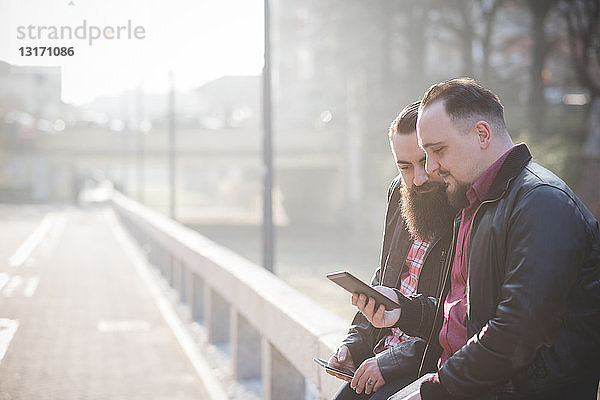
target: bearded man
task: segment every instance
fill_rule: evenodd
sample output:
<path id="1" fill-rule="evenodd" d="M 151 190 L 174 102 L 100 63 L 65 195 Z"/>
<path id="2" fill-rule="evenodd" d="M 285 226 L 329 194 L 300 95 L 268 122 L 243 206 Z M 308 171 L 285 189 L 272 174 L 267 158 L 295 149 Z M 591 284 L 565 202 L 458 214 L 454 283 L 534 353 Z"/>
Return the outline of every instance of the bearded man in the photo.
<path id="1" fill-rule="evenodd" d="M 431 174 L 438 172 L 446 182 L 449 201 L 462 209 L 455 222 L 454 238 L 438 299 L 420 296 L 404 303 L 401 309 L 386 311 L 379 307 L 376 313 L 360 298 L 356 305 L 366 318 L 378 327 L 397 327 L 416 335 L 433 325 L 438 327 L 430 337 L 443 348 L 436 374 L 425 374 L 423 379 L 391 398 L 434 400 L 470 399 L 487 400 L 596 400 L 600 375 L 600 232 L 597 220 L 566 184 L 550 171 L 532 161 L 532 155 L 525 144 L 514 145 L 505 123 L 503 106 L 497 95 L 470 78 L 456 78 L 433 85 L 423 97 L 418 116 L 418 140 L 426 155 L 426 170 Z M 397 294 L 389 288 L 381 287 L 393 300 Z M 403 396 L 420 383 L 420 389 Z"/>
<path id="2" fill-rule="evenodd" d="M 452 224 L 456 211 L 447 201 L 443 179 L 437 174 L 428 175 L 425 170 L 425 154 L 418 144 L 416 133 L 416 124 L 419 102 L 415 102 L 404 109 L 392 123 L 388 133 L 392 152 L 400 174 L 393 180 L 388 191 L 388 202 L 380 265 L 372 280 L 372 285 L 382 285 L 397 289 L 408 297 L 421 293 L 427 296 L 434 296 L 438 289 L 440 272 L 445 262 Z M 330 366 L 356 372 L 352 382 L 345 383 L 334 397 L 335 400 L 385 399 L 417 377 L 427 338 L 408 336 L 398 328 L 388 329 L 377 329 L 367 321 L 361 313 L 357 313 L 342 344 L 329 359 Z M 433 363 L 424 367 L 426 371 L 436 369 Z"/>

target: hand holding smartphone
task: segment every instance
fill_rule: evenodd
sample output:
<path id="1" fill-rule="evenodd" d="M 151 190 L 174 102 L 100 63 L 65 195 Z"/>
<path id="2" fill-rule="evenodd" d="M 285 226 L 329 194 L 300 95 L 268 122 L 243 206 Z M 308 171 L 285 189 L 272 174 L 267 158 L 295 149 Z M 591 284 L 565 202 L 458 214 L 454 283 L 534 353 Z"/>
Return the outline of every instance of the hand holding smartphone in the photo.
<path id="1" fill-rule="evenodd" d="M 354 373 L 350 371 L 340 370 L 342 369 L 335 368 L 329 365 L 327 361 L 314 357 L 313 361 L 323 368 L 329 373 L 341 379 L 345 380 L 349 382 L 353 379 Z"/>
<path id="2" fill-rule="evenodd" d="M 389 311 L 395 309 L 400 308 L 402 305 L 394 301 L 376 290 L 372 287 L 346 271 L 339 271 L 327 274 L 326 277 L 351 293 L 363 294 L 370 298 L 374 298 L 376 303 L 375 310 L 380 304 L 384 305 L 385 309 Z M 398 294 L 400 303 L 410 300 L 406 297 Z"/>

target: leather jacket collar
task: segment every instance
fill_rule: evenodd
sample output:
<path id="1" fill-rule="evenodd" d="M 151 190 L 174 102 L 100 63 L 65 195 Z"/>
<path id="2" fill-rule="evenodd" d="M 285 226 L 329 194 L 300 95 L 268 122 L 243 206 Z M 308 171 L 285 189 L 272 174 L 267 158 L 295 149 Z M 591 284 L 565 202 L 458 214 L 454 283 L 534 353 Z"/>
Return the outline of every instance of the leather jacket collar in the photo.
<path id="1" fill-rule="evenodd" d="M 511 150 L 491 185 L 483 200 L 484 201 L 494 199 L 500 197 L 502 193 L 507 187 L 510 182 L 519 175 L 525 166 L 532 158 L 531 154 L 526 144 L 518 144 Z"/>

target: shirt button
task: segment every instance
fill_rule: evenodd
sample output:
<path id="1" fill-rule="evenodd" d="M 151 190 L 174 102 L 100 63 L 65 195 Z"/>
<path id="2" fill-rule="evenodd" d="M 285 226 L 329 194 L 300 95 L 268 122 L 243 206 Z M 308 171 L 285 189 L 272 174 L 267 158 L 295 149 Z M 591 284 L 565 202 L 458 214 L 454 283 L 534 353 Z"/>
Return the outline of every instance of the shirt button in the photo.
<path id="1" fill-rule="evenodd" d="M 458 250 L 457 254 L 459 258 L 460 257 L 461 257 L 462 252 L 460 251 L 462 250 Z"/>

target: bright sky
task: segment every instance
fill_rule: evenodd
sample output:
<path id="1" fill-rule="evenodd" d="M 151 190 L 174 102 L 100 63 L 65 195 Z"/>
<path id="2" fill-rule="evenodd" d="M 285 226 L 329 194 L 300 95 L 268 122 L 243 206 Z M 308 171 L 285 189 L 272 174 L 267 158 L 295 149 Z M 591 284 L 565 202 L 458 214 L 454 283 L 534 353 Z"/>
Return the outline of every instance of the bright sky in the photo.
<path id="1" fill-rule="evenodd" d="M 225 75 L 255 75 L 261 72 L 263 61 L 263 0 L 72 0 L 75 5 L 69 5 L 70 0 L 0 0 L 0 60 L 20 66 L 62 66 L 62 94 L 64 102 L 80 104 L 90 101 L 96 96 L 115 94 L 126 88 L 132 88 L 142 85 L 145 91 L 157 92 L 166 90 L 169 82 L 168 74 L 172 69 L 177 88 L 184 90 Z M 23 25 L 27 35 L 28 25 L 35 25 L 34 34 L 37 38 L 37 26 L 56 26 L 60 35 L 60 26 L 70 26 L 73 30 L 82 25 L 85 19 L 87 23 L 87 39 L 48 39 L 50 29 L 42 31 L 45 40 L 18 38 L 18 27 Z M 89 46 L 90 26 L 114 28 L 107 31 L 109 36 L 120 26 L 126 26 L 130 20 L 133 27 L 142 26 L 145 32 L 145 39 L 97 39 Z M 71 57 L 23 57 L 18 49 L 22 47 L 47 46 L 74 47 L 75 55 Z"/>

